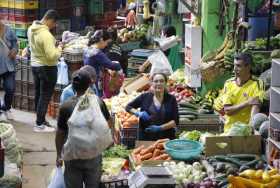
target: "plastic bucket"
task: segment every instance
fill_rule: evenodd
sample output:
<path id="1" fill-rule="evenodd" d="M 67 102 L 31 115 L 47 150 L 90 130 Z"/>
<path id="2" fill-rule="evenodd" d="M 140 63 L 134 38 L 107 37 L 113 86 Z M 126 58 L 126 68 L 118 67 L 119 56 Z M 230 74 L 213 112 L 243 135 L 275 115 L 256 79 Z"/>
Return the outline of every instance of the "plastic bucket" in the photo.
<path id="1" fill-rule="evenodd" d="M 267 17 L 252 17 L 250 18 L 249 19 L 249 24 L 251 27 L 248 31 L 248 40 L 250 41 L 254 41 L 258 38 L 263 38 L 267 37 L 268 27 L 268 22 L 269 18 Z"/>

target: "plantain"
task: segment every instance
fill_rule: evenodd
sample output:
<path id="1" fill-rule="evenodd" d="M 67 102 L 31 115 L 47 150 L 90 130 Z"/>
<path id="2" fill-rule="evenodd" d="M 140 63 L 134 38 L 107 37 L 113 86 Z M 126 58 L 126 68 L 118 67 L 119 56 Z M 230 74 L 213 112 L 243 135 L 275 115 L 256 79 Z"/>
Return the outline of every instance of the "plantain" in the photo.
<path id="1" fill-rule="evenodd" d="M 216 54 L 218 55 L 214 58 L 215 62 L 217 60 L 223 59 L 226 51 L 229 49 L 231 49 L 234 45 L 234 41 L 232 40 L 230 40 L 227 44 L 225 48 L 220 52 L 218 53 L 220 54 Z"/>
<path id="2" fill-rule="evenodd" d="M 202 58 L 202 62 L 206 62 L 210 61 L 216 57 L 217 53 L 217 51 L 208 51 L 207 54 L 206 52 Z"/>

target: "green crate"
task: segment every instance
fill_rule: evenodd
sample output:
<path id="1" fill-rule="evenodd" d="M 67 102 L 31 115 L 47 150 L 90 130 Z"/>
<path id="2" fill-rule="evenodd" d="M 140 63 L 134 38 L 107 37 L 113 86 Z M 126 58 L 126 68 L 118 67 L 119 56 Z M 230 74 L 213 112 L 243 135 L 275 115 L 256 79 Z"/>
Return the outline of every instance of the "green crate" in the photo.
<path id="1" fill-rule="evenodd" d="M 17 37 L 20 37 L 27 38 L 27 29 L 15 28 L 15 32 Z"/>
<path id="2" fill-rule="evenodd" d="M 89 15 L 102 14 L 104 13 L 104 9 L 103 0 L 90 0 L 88 5 L 88 9 Z"/>
<path id="3" fill-rule="evenodd" d="M 141 48 L 140 47 L 141 41 L 130 41 L 128 42 L 119 44 L 121 48 L 122 51 L 131 51 L 137 49 Z"/>
<path id="4" fill-rule="evenodd" d="M 18 38 L 18 41 L 19 49 L 23 49 L 27 47 L 28 45 L 28 40 L 24 38 Z"/>

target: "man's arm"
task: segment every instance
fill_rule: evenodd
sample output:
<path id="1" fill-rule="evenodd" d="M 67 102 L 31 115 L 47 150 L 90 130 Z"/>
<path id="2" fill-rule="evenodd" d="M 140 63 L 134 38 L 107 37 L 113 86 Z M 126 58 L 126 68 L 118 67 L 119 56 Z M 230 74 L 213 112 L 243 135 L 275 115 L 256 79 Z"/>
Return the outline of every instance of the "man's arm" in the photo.
<path id="1" fill-rule="evenodd" d="M 255 98 L 252 98 L 247 101 L 246 101 L 243 103 L 235 105 L 224 105 L 224 110 L 227 115 L 233 115 L 244 108 L 252 106 L 255 112 L 257 109 L 253 106 L 257 106 L 259 109 L 260 101 L 258 97 L 253 97 Z"/>
<path id="2" fill-rule="evenodd" d="M 55 141 L 56 145 L 57 157 L 57 166 L 62 166 L 62 161 L 61 157 L 63 146 L 65 142 L 66 138 L 65 140 L 66 136 L 66 132 L 58 128 L 56 134 Z"/>

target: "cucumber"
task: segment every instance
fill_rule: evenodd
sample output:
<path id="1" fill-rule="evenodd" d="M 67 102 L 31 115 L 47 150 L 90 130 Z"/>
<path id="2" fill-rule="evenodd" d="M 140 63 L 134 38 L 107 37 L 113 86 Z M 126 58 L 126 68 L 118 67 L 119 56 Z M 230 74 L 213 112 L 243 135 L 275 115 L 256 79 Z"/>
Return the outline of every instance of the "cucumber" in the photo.
<path id="1" fill-rule="evenodd" d="M 187 115 L 198 116 L 199 114 L 199 113 L 191 111 L 179 111 L 179 114 L 182 115 Z"/>
<path id="2" fill-rule="evenodd" d="M 189 103 L 183 102 L 185 103 L 179 103 L 179 106 L 182 107 L 191 108 L 196 110 L 199 108 L 197 106 Z"/>
<path id="3" fill-rule="evenodd" d="M 239 167 L 243 165 L 239 160 L 225 156 L 221 155 L 217 156 L 214 156 L 215 159 L 222 162 L 228 162 L 234 164 L 238 167 Z"/>
<path id="4" fill-rule="evenodd" d="M 250 154 L 230 154 L 232 155 L 228 155 L 228 157 L 235 158 L 239 160 L 250 161 L 252 161 L 260 157 L 256 156 L 258 155 Z"/>
<path id="5" fill-rule="evenodd" d="M 254 168 L 256 164 L 261 160 L 259 159 L 255 159 L 255 160 L 245 163 L 244 165 L 248 166 L 252 168 Z"/>

